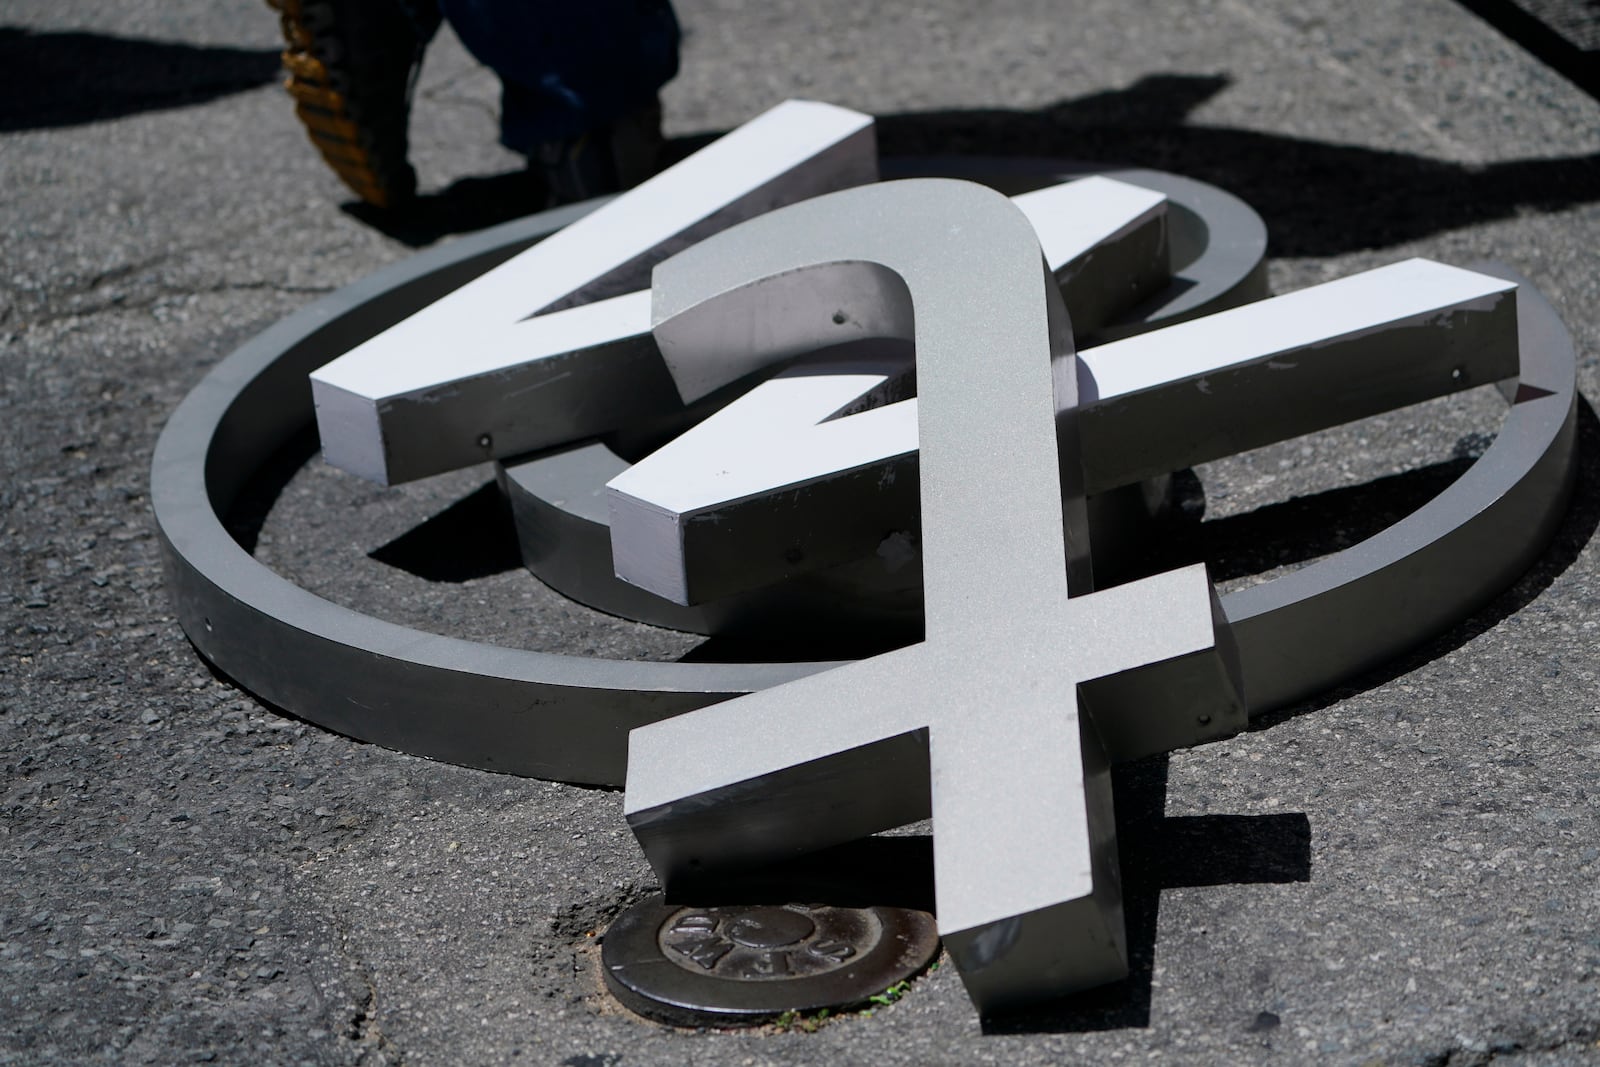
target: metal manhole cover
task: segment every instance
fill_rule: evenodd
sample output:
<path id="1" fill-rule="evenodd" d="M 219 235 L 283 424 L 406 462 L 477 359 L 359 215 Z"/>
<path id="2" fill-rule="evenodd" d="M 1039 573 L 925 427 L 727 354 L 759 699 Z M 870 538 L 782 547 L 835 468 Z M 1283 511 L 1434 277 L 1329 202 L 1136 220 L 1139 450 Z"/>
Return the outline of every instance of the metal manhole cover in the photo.
<path id="1" fill-rule="evenodd" d="M 605 934 L 601 962 L 608 987 L 621 1002 L 639 1014 L 680 1026 L 753 1025 L 792 1010 L 805 1012 L 856 1005 L 922 970 L 940 948 L 934 920 L 926 911 L 880 906 L 860 908 L 809 903 L 696 906 L 671 905 L 657 894 L 624 912 Z"/>

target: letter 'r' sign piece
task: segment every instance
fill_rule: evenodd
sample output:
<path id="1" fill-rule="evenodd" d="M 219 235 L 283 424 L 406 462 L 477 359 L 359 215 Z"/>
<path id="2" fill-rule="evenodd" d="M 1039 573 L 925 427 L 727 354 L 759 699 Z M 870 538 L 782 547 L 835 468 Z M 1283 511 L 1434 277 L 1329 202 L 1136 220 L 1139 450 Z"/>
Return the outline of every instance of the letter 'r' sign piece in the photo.
<path id="1" fill-rule="evenodd" d="M 937 921 L 970 995 L 982 1011 L 1055 996 L 1117 979 L 1127 968 L 1108 767 L 1137 743 L 1156 751 L 1238 731 L 1245 721 L 1225 623 L 1202 567 L 1191 567 L 1098 592 L 1089 587 L 1087 531 L 1076 426 L 1077 378 L 1067 315 L 1026 216 L 998 193 L 964 182 L 918 179 L 834 193 L 743 223 L 682 253 L 655 270 L 653 320 L 667 365 L 686 400 L 737 377 L 752 351 L 770 357 L 816 349 L 843 314 L 898 326 L 916 346 L 926 627 L 924 642 L 636 729 L 630 735 L 626 814 L 649 860 L 668 888 L 696 875 L 784 858 L 934 816 Z"/>

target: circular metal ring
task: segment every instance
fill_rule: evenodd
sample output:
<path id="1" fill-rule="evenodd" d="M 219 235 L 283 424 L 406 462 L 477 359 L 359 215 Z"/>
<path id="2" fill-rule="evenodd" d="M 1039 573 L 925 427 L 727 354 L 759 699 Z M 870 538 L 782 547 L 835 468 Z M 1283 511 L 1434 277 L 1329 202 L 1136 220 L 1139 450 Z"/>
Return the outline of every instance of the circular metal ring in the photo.
<path id="1" fill-rule="evenodd" d="M 1477 263 L 1469 268 L 1516 283 L 1520 376 L 1498 384 L 1511 406 L 1492 445 L 1453 483 L 1418 510 L 1371 537 L 1302 569 L 1220 598 L 1239 652 L 1244 695 L 1252 716 L 1299 701 L 1402 652 L 1471 613 L 1515 582 L 1552 539 L 1568 507 L 1576 476 L 1576 364 L 1572 340 L 1555 312 L 1529 281 L 1499 263 Z"/>
<path id="2" fill-rule="evenodd" d="M 690 664 L 611 661 L 524 651 L 431 634 L 364 615 L 299 588 L 253 558 L 227 533 L 222 519 L 241 489 L 278 450 L 315 420 L 307 378 L 311 371 L 599 205 L 593 202 L 518 220 L 414 256 L 335 292 L 269 328 L 218 363 L 180 404 L 159 438 L 152 463 L 151 493 L 165 568 L 179 623 L 202 655 L 256 696 L 307 720 L 360 739 L 458 764 L 564 781 L 620 786 L 625 773 L 627 733 L 636 726 L 810 673 L 828 664 Z"/>
<path id="3" fill-rule="evenodd" d="M 413 257 L 325 297 L 254 338 L 214 367 L 179 406 L 156 444 L 151 497 L 179 622 L 202 655 L 253 693 L 305 719 L 358 738 L 453 763 L 558 780 L 617 785 L 623 781 L 629 729 L 837 665 L 830 663 L 727 664 L 623 662 L 516 650 L 421 632 L 364 615 L 303 590 L 258 562 L 227 533 L 221 517 L 255 472 L 314 417 L 305 376 L 314 369 L 594 207 L 594 203 L 522 219 Z M 1299 571 L 1223 599 L 1239 645 L 1247 697 L 1254 711 L 1291 701 L 1392 655 L 1463 615 L 1510 584 L 1544 546 L 1558 523 L 1574 476 L 1575 369 L 1570 339 L 1549 306 L 1525 283 L 1519 293 L 1523 371 L 1510 413 L 1496 442 L 1457 482 L 1414 514 L 1366 541 Z"/>

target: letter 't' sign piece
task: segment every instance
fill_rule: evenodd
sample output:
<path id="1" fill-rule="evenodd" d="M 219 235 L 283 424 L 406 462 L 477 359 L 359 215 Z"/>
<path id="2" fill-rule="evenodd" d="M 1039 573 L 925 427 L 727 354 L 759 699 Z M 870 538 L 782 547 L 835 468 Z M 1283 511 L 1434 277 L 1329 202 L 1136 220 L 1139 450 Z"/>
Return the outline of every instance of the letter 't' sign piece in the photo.
<path id="1" fill-rule="evenodd" d="M 860 315 L 903 324 L 917 351 L 927 635 L 925 642 L 632 731 L 625 813 L 653 867 L 669 887 L 699 873 L 776 860 L 934 815 L 938 923 L 972 998 L 984 1011 L 1114 981 L 1127 969 L 1105 744 L 1096 722 L 1129 716 L 1213 724 L 1214 736 L 1244 724 L 1220 612 L 1202 568 L 1189 568 L 1096 593 L 1088 589 L 1087 537 L 1075 432 L 1076 373 L 1065 310 L 1025 216 L 997 193 L 962 182 L 920 179 L 836 193 L 745 223 L 667 261 L 655 273 L 655 320 L 693 329 L 700 342 L 672 368 L 686 395 L 706 387 L 724 358 L 803 345 L 820 316 Z M 1091 717 L 1079 698 L 1079 685 L 1098 678 L 1131 683 L 1096 685 Z M 1156 671 L 1169 683 L 1154 688 L 1133 680 Z"/>

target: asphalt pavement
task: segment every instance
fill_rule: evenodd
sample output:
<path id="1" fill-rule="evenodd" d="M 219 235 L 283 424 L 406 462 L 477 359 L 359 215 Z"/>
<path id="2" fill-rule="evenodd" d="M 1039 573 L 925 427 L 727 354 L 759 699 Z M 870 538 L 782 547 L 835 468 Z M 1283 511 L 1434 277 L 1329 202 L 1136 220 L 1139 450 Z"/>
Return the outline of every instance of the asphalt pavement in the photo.
<path id="1" fill-rule="evenodd" d="M 165 419 L 207 370 L 244 340 L 318 297 L 433 243 L 531 210 L 520 160 L 495 145 L 496 83 L 445 34 L 428 54 L 412 123 L 426 210 L 400 224 L 359 209 L 311 150 L 276 82 L 277 26 L 258 0 L 9 0 L 0 37 L 0 530 L 0 1063 L 546 1064 L 1073 1063 L 1569 1064 L 1600 1061 L 1600 423 L 1580 402 L 1580 473 L 1572 509 L 1547 553 L 1503 596 L 1412 654 L 1226 741 L 1123 768 L 1117 784 L 1134 972 L 1124 984 L 1018 1015 L 980 1023 L 948 963 L 923 975 L 894 1003 L 817 1025 L 738 1032 L 672 1030 L 631 1016 L 601 990 L 596 947 L 609 919 L 655 886 L 622 815 L 622 794 L 456 768 L 345 739 L 267 707 L 206 667 L 177 627 L 164 583 L 148 496 L 151 452 Z M 1418 254 L 1456 263 L 1497 258 L 1531 278 L 1561 314 L 1578 346 L 1580 393 L 1600 397 L 1600 103 L 1447 0 L 1390 5 L 1229 0 L 780 5 L 683 0 L 684 70 L 663 95 L 668 132 L 683 151 L 791 96 L 825 100 L 877 114 L 884 153 L 1047 156 L 1161 168 L 1216 183 L 1249 201 L 1270 226 L 1270 281 L 1280 292 Z M 562 601 L 520 570 L 480 468 L 392 490 L 370 487 L 300 454 L 251 526 L 257 557 L 324 597 L 424 629 L 576 654 L 674 658 L 697 641 L 616 622 Z M 1476 391 L 1199 468 L 1215 565 L 1231 588 L 1330 548 L 1378 514 L 1415 507 L 1490 441 L 1501 410 Z"/>

